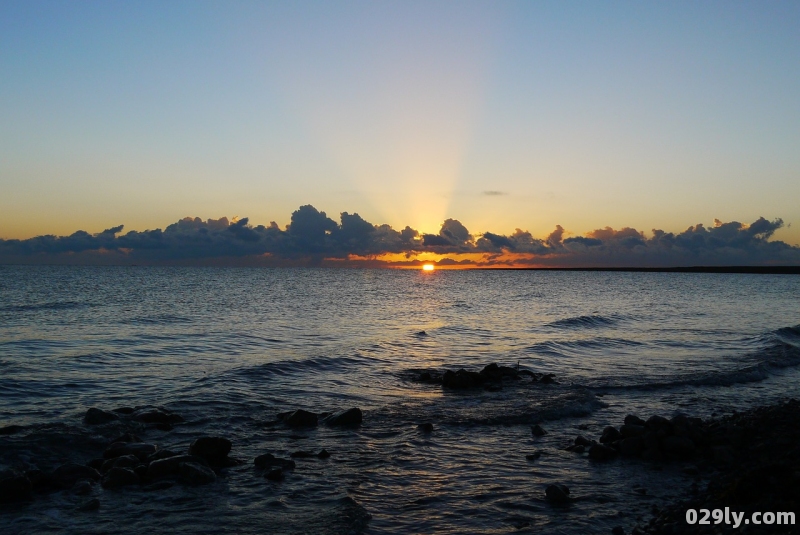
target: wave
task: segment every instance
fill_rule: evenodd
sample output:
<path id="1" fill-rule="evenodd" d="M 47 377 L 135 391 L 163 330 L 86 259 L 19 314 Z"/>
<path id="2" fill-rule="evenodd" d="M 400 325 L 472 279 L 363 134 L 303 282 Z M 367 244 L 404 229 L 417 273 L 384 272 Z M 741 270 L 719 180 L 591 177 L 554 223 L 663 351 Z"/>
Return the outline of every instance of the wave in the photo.
<path id="1" fill-rule="evenodd" d="M 136 325 L 145 325 L 149 326 L 154 325 L 156 326 L 161 325 L 178 324 L 193 323 L 192 319 L 187 317 L 167 314 L 161 314 L 163 315 L 137 317 L 122 321 L 121 324 Z"/>
<path id="2" fill-rule="evenodd" d="M 598 350 L 619 349 L 627 347 L 635 347 L 645 345 L 641 342 L 632 340 L 617 338 L 602 338 L 581 339 L 562 341 L 547 341 L 534 344 L 525 348 L 525 352 L 548 355 L 563 356 L 586 350 Z"/>
<path id="3" fill-rule="evenodd" d="M 357 355 L 359 356 L 341 356 L 335 357 L 321 356 L 296 360 L 292 359 L 275 361 L 253 366 L 235 369 L 233 373 L 240 376 L 263 378 L 273 376 L 288 376 L 302 374 L 321 374 L 347 370 L 354 367 L 364 367 L 385 362 L 381 359 Z"/>
<path id="4" fill-rule="evenodd" d="M 559 328 L 565 328 L 569 329 L 576 328 L 597 328 L 611 326 L 619 322 L 615 318 L 598 315 L 584 315 L 574 317 L 566 318 L 554 321 L 545 325 L 546 327 Z"/>
<path id="5" fill-rule="evenodd" d="M 75 301 L 57 301 L 47 303 L 0 306 L 0 313 L 4 312 L 19 313 L 53 310 L 55 311 L 62 310 L 66 310 L 80 308 L 90 306 L 89 304 Z"/>

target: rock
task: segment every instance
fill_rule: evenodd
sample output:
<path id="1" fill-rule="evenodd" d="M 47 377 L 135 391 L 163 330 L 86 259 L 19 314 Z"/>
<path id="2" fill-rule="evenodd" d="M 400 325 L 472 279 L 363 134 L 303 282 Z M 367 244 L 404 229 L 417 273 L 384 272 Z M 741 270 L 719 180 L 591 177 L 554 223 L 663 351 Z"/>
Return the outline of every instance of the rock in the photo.
<path id="1" fill-rule="evenodd" d="M 617 526 L 611 529 L 613 530 L 611 531 L 612 535 L 625 535 L 625 533 L 624 529 L 620 526 Z"/>
<path id="2" fill-rule="evenodd" d="M 150 492 L 164 490 L 168 489 L 174 486 L 175 483 L 172 481 L 159 481 L 143 487 L 142 486 L 142 490 L 146 492 Z"/>
<path id="3" fill-rule="evenodd" d="M 615 428 L 611 426 L 605 427 L 601 436 L 599 442 L 604 444 L 605 443 L 613 442 L 622 438 L 623 438 L 619 431 Z"/>
<path id="4" fill-rule="evenodd" d="M 118 413 L 119 414 L 128 415 L 132 414 L 137 410 L 131 407 L 120 407 L 118 408 L 112 409 L 112 412 Z"/>
<path id="5" fill-rule="evenodd" d="M 84 423 L 88 425 L 98 425 L 110 422 L 119 419 L 118 414 L 93 407 L 88 409 L 83 419 Z"/>
<path id="6" fill-rule="evenodd" d="M 422 337 L 427 336 L 427 335 L 426 331 L 422 330 L 423 331 L 417 331 L 419 332 L 415 333 L 417 337 L 418 336 Z"/>
<path id="7" fill-rule="evenodd" d="M 304 451 L 300 450 L 302 451 L 297 451 L 290 454 L 291 459 L 292 458 L 308 458 L 315 457 L 315 454 L 312 453 L 307 451 Z"/>
<path id="8" fill-rule="evenodd" d="M 267 453 L 256 457 L 254 461 L 254 465 L 259 468 L 264 468 L 279 467 L 282 469 L 294 469 L 296 465 L 294 461 L 285 459 L 278 458 L 271 454 Z"/>
<path id="9" fill-rule="evenodd" d="M 662 447 L 665 453 L 669 456 L 681 459 L 687 459 L 692 457 L 695 453 L 695 446 L 692 440 L 684 436 L 666 436 L 662 442 Z"/>
<path id="10" fill-rule="evenodd" d="M 53 480 L 59 487 L 67 489 L 72 487 L 78 480 L 85 479 L 96 481 L 101 480 L 101 474 L 96 470 L 92 468 L 74 463 L 67 463 L 58 467 L 53 473 Z"/>
<path id="11" fill-rule="evenodd" d="M 334 413 L 325 419 L 325 424 L 332 426 L 356 426 L 361 425 L 363 418 L 362 410 L 358 407 Z"/>
<path id="12" fill-rule="evenodd" d="M 539 425 L 537 424 L 533 426 L 532 425 L 531 429 L 533 436 L 540 437 L 545 435 L 548 433 Z"/>
<path id="13" fill-rule="evenodd" d="M 139 422 L 156 424 L 161 423 L 165 423 L 170 424 L 175 423 L 179 423 L 184 421 L 182 417 L 163 408 L 142 408 L 135 411 L 131 414 L 132 419 Z"/>
<path id="14" fill-rule="evenodd" d="M 141 462 L 138 457 L 129 454 L 118 457 L 109 459 L 104 462 L 100 469 L 101 473 L 105 473 L 113 467 L 128 468 L 132 468 L 140 464 Z"/>
<path id="15" fill-rule="evenodd" d="M 121 435 L 112 441 L 111 444 L 119 442 L 122 443 L 135 443 L 142 442 L 141 438 L 134 434 L 129 432 Z"/>
<path id="16" fill-rule="evenodd" d="M 300 409 L 299 409 L 291 412 L 279 414 L 279 418 L 290 427 L 315 427 L 318 423 L 318 418 L 316 414 Z"/>
<path id="17" fill-rule="evenodd" d="M 661 416 L 654 415 L 649 418 L 646 423 L 647 427 L 657 432 L 661 436 L 665 436 L 672 433 L 672 424 L 668 419 Z"/>
<path id="18" fill-rule="evenodd" d="M 140 483 L 140 478 L 132 469 L 113 467 L 102 478 L 101 483 L 102 487 L 107 489 L 118 488 L 131 485 L 136 485 Z"/>
<path id="19" fill-rule="evenodd" d="M 570 492 L 567 486 L 562 484 L 550 484 L 545 490 L 545 496 L 548 501 L 553 504 L 562 504 L 569 503 L 570 499 L 569 495 Z"/>
<path id="20" fill-rule="evenodd" d="M 82 504 L 77 508 L 78 511 L 83 512 L 89 512 L 98 510 L 100 506 L 100 502 L 97 498 L 93 498 Z"/>
<path id="21" fill-rule="evenodd" d="M 418 377 L 418 381 L 421 382 L 427 383 L 432 381 L 432 376 L 430 372 L 422 372 Z"/>
<path id="22" fill-rule="evenodd" d="M 644 426 L 632 424 L 626 424 L 621 426 L 619 430 L 620 435 L 624 438 L 638 437 L 644 435 L 648 429 Z"/>
<path id="23" fill-rule="evenodd" d="M 265 475 L 265 478 L 271 481 L 280 481 L 284 479 L 284 475 L 282 469 L 278 468 L 269 470 Z"/>
<path id="24" fill-rule="evenodd" d="M 582 436 L 579 436 L 575 438 L 574 443 L 577 447 L 578 446 L 590 447 L 593 443 L 592 441 Z"/>
<path id="25" fill-rule="evenodd" d="M 625 416 L 624 422 L 625 425 L 634 425 L 645 426 L 646 422 L 642 419 L 637 416 L 628 414 L 630 415 Z"/>
<path id="26" fill-rule="evenodd" d="M 188 454 L 204 458 L 211 464 L 218 464 L 223 462 L 231 450 L 232 444 L 228 439 L 216 436 L 205 436 L 197 439 L 190 444 Z"/>
<path id="27" fill-rule="evenodd" d="M 0 476 L 0 503 L 5 503 L 30 499 L 33 491 L 33 485 L 27 477 L 15 471 L 5 471 Z"/>
<path id="28" fill-rule="evenodd" d="M 184 462 L 179 465 L 179 472 L 182 480 L 186 483 L 192 485 L 201 485 L 216 482 L 216 474 L 209 468 L 198 463 L 190 462 Z"/>
<path id="29" fill-rule="evenodd" d="M 53 489 L 53 478 L 51 473 L 48 473 L 38 469 L 26 470 L 25 475 L 31 483 L 35 492 L 45 492 Z"/>
<path id="30" fill-rule="evenodd" d="M 22 426 L 16 425 L 10 425 L 6 426 L 0 427 L 0 435 L 10 435 L 15 434 L 22 430 L 23 428 Z"/>
<path id="31" fill-rule="evenodd" d="M 139 442 L 133 442 L 129 443 L 115 443 L 110 446 L 104 451 L 103 456 L 106 459 L 116 458 L 125 455 L 133 455 L 142 460 L 155 453 L 159 449 L 156 445 Z"/>
<path id="32" fill-rule="evenodd" d="M 650 447 L 652 448 L 647 448 L 642 452 L 641 457 L 644 460 L 654 462 L 659 462 L 663 460 L 663 455 L 660 450 L 656 447 Z"/>
<path id="33" fill-rule="evenodd" d="M 330 457 L 331 456 L 329 452 L 325 449 L 322 449 L 317 455 L 318 458 L 321 459 L 326 459 Z"/>
<path id="34" fill-rule="evenodd" d="M 583 445 L 576 445 L 574 444 L 567 447 L 566 450 L 572 452 L 580 454 L 583 454 L 587 448 Z"/>
<path id="35" fill-rule="evenodd" d="M 418 429 L 424 433 L 432 433 L 434 428 L 433 424 L 428 422 L 426 422 L 418 425 Z"/>
<path id="36" fill-rule="evenodd" d="M 643 438 L 639 437 L 624 438 L 620 443 L 620 453 L 625 456 L 632 457 L 636 457 L 640 456 L 645 448 L 645 443 Z"/>
<path id="37" fill-rule="evenodd" d="M 442 378 L 442 386 L 448 388 L 458 390 L 471 389 L 481 385 L 484 381 L 484 378 L 479 373 L 468 371 L 460 368 L 458 371 L 454 372 L 449 370 L 445 372 Z"/>
<path id="38" fill-rule="evenodd" d="M 541 452 L 533 452 L 535 453 L 528 454 L 525 456 L 527 460 L 532 461 L 539 459 L 541 456 Z"/>
<path id="39" fill-rule="evenodd" d="M 154 453 L 146 458 L 144 462 L 150 463 L 155 462 L 153 461 L 164 459 L 181 455 L 180 453 L 170 450 L 166 449 L 160 449 Z"/>
<path id="40" fill-rule="evenodd" d="M 555 383 L 554 374 L 546 374 L 541 377 L 540 382 L 544 384 L 550 384 Z"/>
<path id="41" fill-rule="evenodd" d="M 203 458 L 190 455 L 177 455 L 170 457 L 153 461 L 148 465 L 146 474 L 149 479 L 156 479 L 166 477 L 175 476 L 179 474 L 179 470 L 180 464 L 187 462 L 202 464 L 206 461 Z"/>
<path id="42" fill-rule="evenodd" d="M 603 444 L 593 444 L 588 451 L 588 455 L 590 459 L 598 461 L 606 461 L 612 459 L 617 456 L 617 451 L 610 447 Z"/>

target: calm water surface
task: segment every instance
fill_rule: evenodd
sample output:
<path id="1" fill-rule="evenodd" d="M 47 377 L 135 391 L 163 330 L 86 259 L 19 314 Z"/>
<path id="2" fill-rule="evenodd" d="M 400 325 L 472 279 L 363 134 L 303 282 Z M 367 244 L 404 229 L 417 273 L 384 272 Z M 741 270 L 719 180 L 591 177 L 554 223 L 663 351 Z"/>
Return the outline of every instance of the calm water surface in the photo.
<path id="1" fill-rule="evenodd" d="M 614 525 L 631 526 L 655 506 L 684 491 L 692 480 L 633 461 L 598 464 L 562 449 L 579 434 L 597 438 L 605 424 L 619 425 L 626 413 L 709 416 L 798 395 L 800 349 L 800 277 L 775 275 L 460 271 L 430 273 L 382 270 L 44 267 L 0 266 L 0 425 L 26 425 L 24 432 L 0 438 L 0 466 L 51 468 L 68 460 L 88 462 L 115 431 L 86 427 L 80 421 L 87 407 L 163 405 L 188 420 L 171 431 L 146 430 L 143 439 L 180 451 L 200 434 L 221 434 L 234 443 L 231 455 L 249 461 L 205 488 L 176 487 L 160 492 L 93 490 L 102 503 L 98 513 L 77 513 L 74 507 L 86 498 L 63 492 L 40 497 L 29 505 L 0 508 L 0 531 L 15 533 L 221 533 L 609 533 Z M 557 375 L 558 385 L 512 385 L 498 392 L 451 392 L 412 380 L 424 369 L 479 369 L 491 362 Z M 355 406 L 364 409 L 364 425 L 353 431 L 321 427 L 300 432 L 270 425 L 277 413 L 301 407 L 320 413 Z M 254 456 L 268 452 L 281 456 L 325 447 L 333 456 L 327 460 L 300 461 L 283 483 L 269 483 L 250 465 Z M 578 500 L 566 509 L 554 509 L 544 501 L 544 487 L 553 482 L 566 483 Z M 539 422 L 549 434 L 534 440 L 529 429 Z M 425 435 L 416 426 L 424 421 L 434 423 L 434 433 Z M 544 452 L 536 462 L 524 459 L 532 451 Z"/>

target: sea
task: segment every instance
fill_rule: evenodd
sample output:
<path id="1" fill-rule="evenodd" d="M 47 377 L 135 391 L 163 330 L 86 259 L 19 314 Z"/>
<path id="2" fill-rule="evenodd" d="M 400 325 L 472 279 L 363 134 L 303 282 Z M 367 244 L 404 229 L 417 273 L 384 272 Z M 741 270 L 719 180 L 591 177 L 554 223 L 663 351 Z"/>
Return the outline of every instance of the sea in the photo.
<path id="1" fill-rule="evenodd" d="M 606 533 L 646 521 L 654 510 L 688 493 L 693 471 L 626 458 L 600 463 L 564 449 L 579 435 L 596 440 L 606 425 L 620 425 L 627 414 L 710 418 L 800 395 L 800 275 L 470 270 L 409 270 L 281 268 L 0 266 L 0 427 L 21 426 L 19 432 L 0 436 L 0 469 L 51 469 L 67 461 L 85 463 L 97 456 L 116 429 L 82 423 L 87 408 L 161 406 L 185 419 L 171 429 L 142 428 L 141 439 L 183 453 L 198 436 L 226 436 L 233 444 L 230 455 L 244 463 L 221 471 L 215 483 L 194 487 L 179 484 L 156 492 L 137 487 L 105 490 L 96 484 L 88 497 L 66 490 L 36 496 L 32 501 L 0 505 L 0 533 L 251 534 L 489 534 L 512 533 L 563 534 Z M 554 376 L 555 382 L 508 381 L 502 389 L 453 391 L 417 379 L 423 371 L 478 370 L 491 363 Z M 320 414 L 353 407 L 363 410 L 362 426 L 294 429 L 276 423 L 277 414 L 302 408 Z M 268 481 L 252 461 L 266 452 L 286 458 L 298 450 L 316 452 L 324 448 L 331 458 L 299 459 L 283 481 Z M 573 502 L 555 507 L 545 499 L 545 487 L 555 483 L 568 485 Z M 94 512 L 79 511 L 81 503 L 94 496 L 101 504 Z M 537 423 L 548 433 L 536 438 L 530 428 Z M 432 423 L 431 433 L 418 426 Z"/>

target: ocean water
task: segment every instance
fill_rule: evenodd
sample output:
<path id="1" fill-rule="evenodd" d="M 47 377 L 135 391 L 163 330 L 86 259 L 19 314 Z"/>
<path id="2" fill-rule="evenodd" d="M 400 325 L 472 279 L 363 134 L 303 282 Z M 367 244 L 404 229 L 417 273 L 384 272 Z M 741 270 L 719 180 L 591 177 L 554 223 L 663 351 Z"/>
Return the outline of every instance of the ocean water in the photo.
<path id="1" fill-rule="evenodd" d="M 187 420 L 170 431 L 142 430 L 142 438 L 166 448 L 183 451 L 194 438 L 206 434 L 224 435 L 234 443 L 231 455 L 248 462 L 227 470 L 213 485 L 146 492 L 137 488 L 92 491 L 102 504 L 96 513 L 75 511 L 84 499 L 66 491 L 40 496 L 30 503 L 0 506 L 0 532 L 7 533 L 470 533 L 609 533 L 615 525 L 628 529 L 652 509 L 683 493 L 693 480 L 680 472 L 628 459 L 598 464 L 562 449 L 579 434 L 596 439 L 605 425 L 619 425 L 626 414 L 707 417 L 799 395 L 800 383 L 800 276 L 778 275 L 503 271 L 395 271 L 389 270 L 0 266 L 0 426 L 23 425 L 21 433 L 0 437 L 0 466 L 50 469 L 68 460 L 85 463 L 97 455 L 115 430 L 82 425 L 86 408 L 155 405 L 172 409 Z M 556 376 L 557 384 L 513 383 L 498 391 L 453 392 L 414 380 L 423 370 L 479 369 L 492 362 Z M 277 413 L 299 408 L 323 412 L 358 406 L 365 412 L 361 428 L 290 430 L 274 423 Z M 253 457 L 268 452 L 286 458 L 293 450 L 329 450 L 331 459 L 297 460 L 297 468 L 281 483 L 268 482 L 252 465 Z M 567 484 L 576 500 L 567 508 L 554 508 L 544 500 L 544 488 L 551 483 Z M 549 434 L 535 439 L 529 427 L 538 422 Z M 430 435 L 417 429 L 425 421 L 435 425 Z M 543 452 L 537 461 L 525 460 L 532 451 Z"/>

